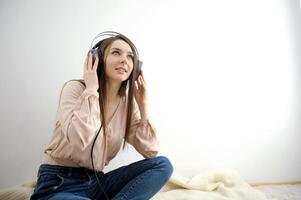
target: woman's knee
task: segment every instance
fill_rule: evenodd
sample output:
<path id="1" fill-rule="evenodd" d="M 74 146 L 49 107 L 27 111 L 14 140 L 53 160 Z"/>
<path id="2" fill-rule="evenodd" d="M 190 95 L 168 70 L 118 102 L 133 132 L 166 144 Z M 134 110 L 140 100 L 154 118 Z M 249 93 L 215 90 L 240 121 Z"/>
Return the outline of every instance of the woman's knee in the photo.
<path id="1" fill-rule="evenodd" d="M 173 168 L 172 164 L 168 158 L 164 156 L 158 156 L 154 158 L 156 160 L 157 166 L 155 167 L 160 168 L 160 169 L 164 174 L 165 175 L 169 178 L 173 172 Z"/>

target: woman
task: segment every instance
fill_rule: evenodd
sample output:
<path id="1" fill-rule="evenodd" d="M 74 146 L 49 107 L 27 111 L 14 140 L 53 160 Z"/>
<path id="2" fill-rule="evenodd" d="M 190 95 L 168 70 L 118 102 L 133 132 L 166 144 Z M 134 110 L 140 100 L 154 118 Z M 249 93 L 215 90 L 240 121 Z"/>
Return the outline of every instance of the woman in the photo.
<path id="1" fill-rule="evenodd" d="M 139 74 L 138 63 L 138 53 L 133 43 L 125 35 L 118 34 L 101 41 L 97 45 L 94 65 L 92 52 L 89 52 L 84 64 L 84 81 L 72 80 L 65 83 L 62 90 L 57 115 L 57 120 L 52 139 L 45 151 L 46 159 L 39 169 L 37 185 L 31 199 L 106 199 L 119 200 L 124 199 L 146 200 L 151 198 L 170 178 L 173 169 L 171 163 L 166 157 L 160 156 L 156 157 L 159 149 L 156 130 L 149 120 L 147 90 L 143 73 Z M 102 172 L 103 168 L 115 157 L 122 145 L 122 141 L 131 144 L 145 159 L 106 173 Z"/>

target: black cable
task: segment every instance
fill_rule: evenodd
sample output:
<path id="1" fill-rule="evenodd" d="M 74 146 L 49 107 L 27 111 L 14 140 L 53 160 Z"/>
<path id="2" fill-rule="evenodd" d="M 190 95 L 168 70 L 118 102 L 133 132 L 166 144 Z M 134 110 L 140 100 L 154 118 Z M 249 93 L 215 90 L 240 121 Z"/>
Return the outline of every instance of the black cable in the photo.
<path id="1" fill-rule="evenodd" d="M 93 157 L 93 151 L 96 140 L 99 134 L 101 129 L 102 129 L 102 124 L 99 130 L 94 139 L 91 150 L 91 157 L 92 165 L 95 177 L 96 177 L 98 184 L 102 191 L 105 196 L 106 200 L 110 200 L 106 193 L 101 185 L 97 175 L 97 173 L 94 166 Z"/>

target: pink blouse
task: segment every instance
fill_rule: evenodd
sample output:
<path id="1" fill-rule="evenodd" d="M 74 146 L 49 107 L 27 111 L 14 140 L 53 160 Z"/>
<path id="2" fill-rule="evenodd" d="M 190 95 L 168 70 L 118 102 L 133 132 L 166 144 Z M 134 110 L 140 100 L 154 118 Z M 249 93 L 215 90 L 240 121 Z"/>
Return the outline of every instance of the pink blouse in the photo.
<path id="1" fill-rule="evenodd" d="M 99 92 L 87 89 L 80 81 L 72 80 L 65 83 L 62 89 L 61 94 L 60 101 L 57 113 L 55 129 L 51 140 L 44 152 L 47 156 L 44 164 L 50 164 L 74 167 L 84 167 L 92 169 L 91 154 L 90 156 L 93 141 L 101 125 L 100 117 L 99 98 Z M 130 132 L 127 138 L 125 137 L 127 100 L 123 96 L 113 116 L 109 122 L 106 129 L 105 135 L 102 128 L 94 145 L 93 158 L 94 166 L 96 170 L 101 171 L 116 155 L 120 149 L 124 139 L 130 144 L 142 155 L 146 158 L 151 158 L 156 156 L 159 150 L 159 146 L 155 129 L 153 125 L 150 121 L 140 121 L 140 115 L 137 103 L 134 100 L 133 116 L 131 122 Z"/>

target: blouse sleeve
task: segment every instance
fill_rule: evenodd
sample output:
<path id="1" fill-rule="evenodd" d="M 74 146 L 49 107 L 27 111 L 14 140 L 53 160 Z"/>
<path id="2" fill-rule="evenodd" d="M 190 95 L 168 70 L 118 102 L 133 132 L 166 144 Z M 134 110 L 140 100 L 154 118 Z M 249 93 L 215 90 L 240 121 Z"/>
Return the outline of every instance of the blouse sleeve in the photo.
<path id="1" fill-rule="evenodd" d="M 100 127 L 100 117 L 99 100 L 99 96 L 98 92 L 93 90 L 87 89 L 83 86 L 77 81 L 70 81 L 65 84 L 62 90 L 60 100 L 57 118 L 61 124 L 63 134 L 66 138 L 68 142 L 80 148 L 81 149 L 85 149 L 92 141 L 96 133 Z"/>
<path id="2" fill-rule="evenodd" d="M 150 158 L 154 157 L 158 154 L 159 148 L 159 143 L 157 138 L 157 134 L 154 126 L 153 125 L 149 120 L 145 121 L 141 121 L 139 109 L 137 104 L 135 100 L 134 101 L 134 106 L 130 130 L 126 140 L 129 144 L 133 145 L 136 150 L 145 158 Z"/>

